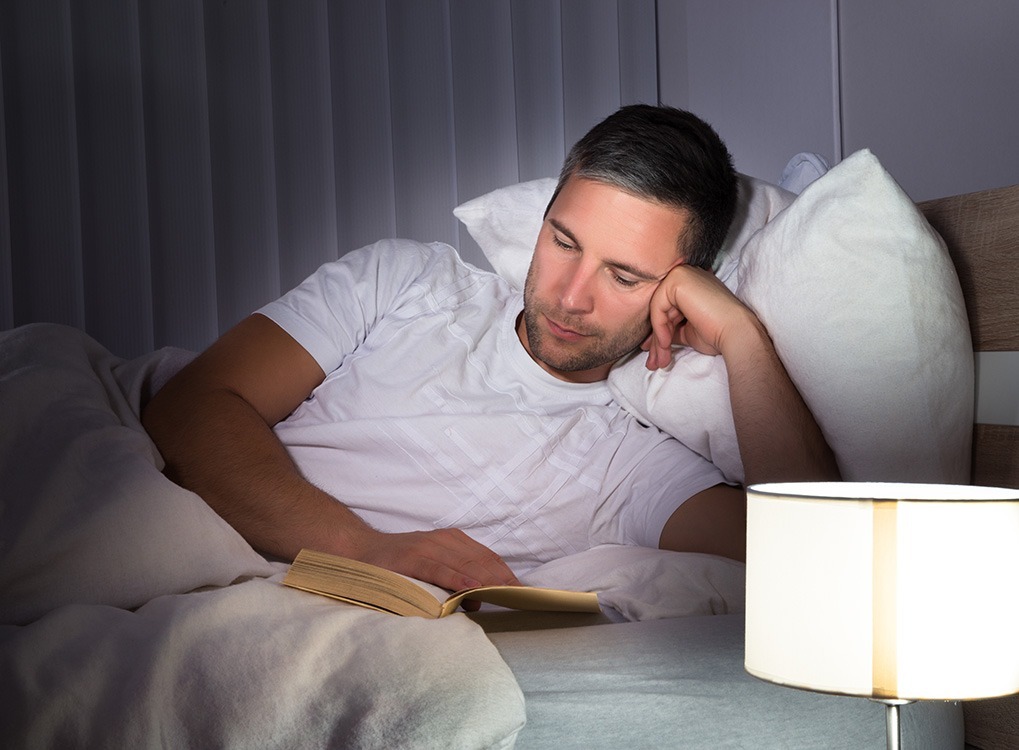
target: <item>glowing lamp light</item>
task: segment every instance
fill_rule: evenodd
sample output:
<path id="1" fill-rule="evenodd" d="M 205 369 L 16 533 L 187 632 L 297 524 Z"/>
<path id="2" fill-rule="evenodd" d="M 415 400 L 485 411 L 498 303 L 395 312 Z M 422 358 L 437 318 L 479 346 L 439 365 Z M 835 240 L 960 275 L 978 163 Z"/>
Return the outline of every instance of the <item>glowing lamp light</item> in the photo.
<path id="1" fill-rule="evenodd" d="M 832 482 L 752 485 L 748 490 L 745 670 L 766 681 L 803 689 L 870 698 L 885 703 L 889 749 L 898 747 L 898 705 L 918 700 L 960 700 L 993 697 L 1019 692 L 1019 592 L 1019 490 L 957 485 Z"/>

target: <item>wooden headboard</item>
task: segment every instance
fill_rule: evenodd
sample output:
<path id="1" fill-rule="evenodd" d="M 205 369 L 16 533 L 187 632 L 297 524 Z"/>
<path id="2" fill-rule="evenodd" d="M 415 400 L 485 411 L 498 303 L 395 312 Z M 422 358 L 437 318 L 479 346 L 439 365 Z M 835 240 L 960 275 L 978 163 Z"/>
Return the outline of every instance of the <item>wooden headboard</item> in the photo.
<path id="1" fill-rule="evenodd" d="M 1019 351 L 1019 185 L 922 202 L 919 207 L 929 222 L 945 240 L 959 276 L 970 322 L 975 352 Z M 1019 488 L 1019 426 L 978 424 L 974 428 L 972 480 L 974 484 Z"/>
<path id="2" fill-rule="evenodd" d="M 919 206 L 929 222 L 944 238 L 956 267 L 966 302 L 975 352 L 1019 351 L 1019 185 L 923 202 Z M 1019 426 L 976 423 L 974 427 L 972 479 L 973 484 L 1019 488 Z M 966 750 L 1002 750 L 1019 747 L 1019 695 L 964 703 Z"/>

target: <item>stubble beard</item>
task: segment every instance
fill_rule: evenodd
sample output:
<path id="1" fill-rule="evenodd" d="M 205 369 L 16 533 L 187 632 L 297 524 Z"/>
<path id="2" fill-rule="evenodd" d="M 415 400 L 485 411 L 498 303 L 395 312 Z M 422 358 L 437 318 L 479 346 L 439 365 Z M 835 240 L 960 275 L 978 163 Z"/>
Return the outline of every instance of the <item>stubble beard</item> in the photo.
<path id="1" fill-rule="evenodd" d="M 651 332 L 650 323 L 645 319 L 639 320 L 611 334 L 597 328 L 590 328 L 574 316 L 563 312 L 553 305 L 548 305 L 536 298 L 531 270 L 525 282 L 523 317 L 531 355 L 554 370 L 570 373 L 589 370 L 613 363 L 638 348 Z M 549 335 L 541 318 L 548 317 L 559 325 L 585 335 L 585 339 L 572 346 Z"/>

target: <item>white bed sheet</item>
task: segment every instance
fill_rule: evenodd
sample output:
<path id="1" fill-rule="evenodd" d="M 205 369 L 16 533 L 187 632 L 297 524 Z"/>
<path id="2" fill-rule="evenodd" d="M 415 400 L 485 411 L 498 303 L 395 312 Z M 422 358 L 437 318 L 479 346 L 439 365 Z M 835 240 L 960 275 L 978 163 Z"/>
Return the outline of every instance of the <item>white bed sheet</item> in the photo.
<path id="1" fill-rule="evenodd" d="M 520 750 L 588 748 L 654 748 L 776 750 L 882 750 L 885 745 L 884 707 L 867 699 L 826 695 L 774 685 L 752 677 L 743 670 L 743 618 L 741 614 L 676 618 L 541 631 L 490 633 L 492 639 L 524 691 L 528 719 L 515 744 Z M 901 710 L 903 750 L 961 750 L 964 744 L 962 713 L 958 703 L 929 702 L 904 706 Z"/>

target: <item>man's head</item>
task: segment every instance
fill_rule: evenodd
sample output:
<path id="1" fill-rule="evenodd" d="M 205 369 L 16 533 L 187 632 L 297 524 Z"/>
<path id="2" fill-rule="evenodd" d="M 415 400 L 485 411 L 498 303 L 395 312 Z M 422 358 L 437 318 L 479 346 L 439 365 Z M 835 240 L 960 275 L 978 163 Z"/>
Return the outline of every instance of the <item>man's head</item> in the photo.
<path id="1" fill-rule="evenodd" d="M 587 382 L 603 379 L 614 362 L 637 347 L 649 334 L 648 304 L 659 282 L 677 265 L 685 262 L 709 268 L 725 237 L 736 203 L 736 177 L 729 152 L 711 128 L 693 115 L 674 109 L 638 105 L 622 109 L 595 127 L 573 147 L 567 159 L 555 193 L 547 209 L 525 286 L 523 319 L 517 331 L 526 349 L 539 364 L 561 379 Z"/>
<path id="2" fill-rule="evenodd" d="M 734 214 L 737 200 L 737 176 L 727 147 L 710 125 L 691 113 L 670 107 L 637 104 L 624 107 L 597 124 L 573 146 L 563 165 L 556 190 L 549 204 L 550 209 L 569 178 L 582 177 L 611 185 L 632 195 L 684 210 L 689 213 L 689 223 L 681 247 L 686 264 L 710 269 L 723 243 Z"/>

